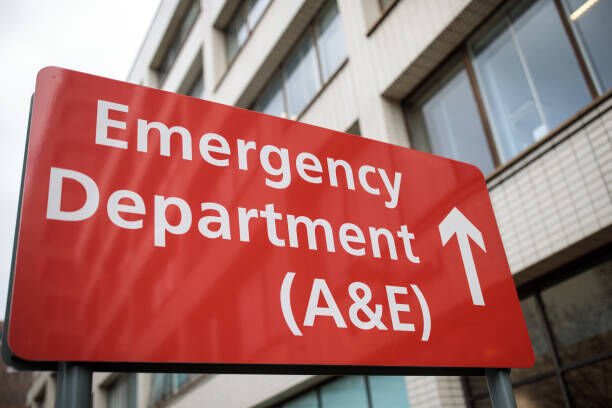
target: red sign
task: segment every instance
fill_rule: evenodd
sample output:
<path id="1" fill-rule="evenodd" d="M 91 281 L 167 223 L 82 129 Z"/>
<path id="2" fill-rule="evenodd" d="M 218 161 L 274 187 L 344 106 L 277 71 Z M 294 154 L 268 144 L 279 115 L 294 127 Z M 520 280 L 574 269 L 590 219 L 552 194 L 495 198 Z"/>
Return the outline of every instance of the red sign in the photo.
<path id="1" fill-rule="evenodd" d="M 34 97 L 13 276 L 8 343 L 16 358 L 38 362 L 70 361 L 77 362 L 166 363 L 328 366 L 442 367 L 525 367 L 533 364 L 533 353 L 483 177 L 474 166 L 347 134 L 206 101 L 57 68 L 46 68 L 39 73 Z"/>

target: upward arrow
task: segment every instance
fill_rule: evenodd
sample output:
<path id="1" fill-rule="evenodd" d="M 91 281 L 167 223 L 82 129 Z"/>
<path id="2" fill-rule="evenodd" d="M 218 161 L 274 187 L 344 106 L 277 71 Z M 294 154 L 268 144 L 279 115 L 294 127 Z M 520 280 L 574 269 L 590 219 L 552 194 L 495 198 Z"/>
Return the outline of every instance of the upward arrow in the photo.
<path id="1" fill-rule="evenodd" d="M 470 237 L 482 250 L 486 252 L 482 234 L 461 211 L 454 207 L 439 225 L 439 230 L 443 246 L 445 246 L 453 235 L 456 235 L 464 268 L 467 278 L 469 288 L 472 299 L 474 305 L 483 306 L 485 305 L 471 249 L 469 242 Z"/>

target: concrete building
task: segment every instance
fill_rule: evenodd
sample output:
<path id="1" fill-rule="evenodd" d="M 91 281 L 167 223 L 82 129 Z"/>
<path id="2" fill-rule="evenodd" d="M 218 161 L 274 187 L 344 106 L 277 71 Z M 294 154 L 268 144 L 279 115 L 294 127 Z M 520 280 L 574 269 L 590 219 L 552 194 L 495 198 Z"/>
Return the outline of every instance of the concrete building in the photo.
<path id="1" fill-rule="evenodd" d="M 520 407 L 612 407 L 612 66 L 610 49 L 612 5 L 610 0 L 547 0 L 525 1 L 470 0 L 164 0 L 161 4 L 128 78 L 130 82 L 186 94 L 422 150 L 476 164 L 484 172 L 536 355 L 534 368 L 512 371 L 515 396 Z M 479 407 L 489 405 L 483 378 L 433 377 L 365 377 L 157 374 L 94 374 L 94 403 L 96 407 L 177 407 Z M 52 405 L 53 375 L 48 373 L 38 375 L 28 397 L 29 406 Z"/>

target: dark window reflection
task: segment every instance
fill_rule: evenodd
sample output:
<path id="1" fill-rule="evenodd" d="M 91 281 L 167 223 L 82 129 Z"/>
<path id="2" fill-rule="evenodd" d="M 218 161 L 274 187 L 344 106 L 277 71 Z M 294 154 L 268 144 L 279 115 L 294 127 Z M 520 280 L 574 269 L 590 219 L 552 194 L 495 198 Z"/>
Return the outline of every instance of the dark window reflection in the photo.
<path id="1" fill-rule="evenodd" d="M 542 292 L 542 300 L 549 319 L 553 336 L 557 345 L 562 364 L 584 359 L 590 356 L 612 352 L 612 262 L 608 262 Z"/>
<path id="2" fill-rule="evenodd" d="M 551 349 L 546 338 L 546 330 L 540 314 L 537 308 L 536 301 L 533 295 L 521 301 L 521 306 L 528 330 L 529 335 L 536 359 L 533 368 L 529 369 L 516 369 L 511 371 L 511 378 L 514 383 L 533 375 L 548 372 L 554 369 L 554 363 Z"/>
<path id="3" fill-rule="evenodd" d="M 612 260 L 608 260 L 559 282 L 544 282 L 531 290 L 531 294 L 521 301 L 521 305 L 536 358 L 534 368 L 511 371 L 511 378 L 518 407 L 612 407 Z M 485 377 L 466 377 L 464 381 L 469 393 L 472 407 L 490 407 Z M 558 279 L 559 275 L 553 272 L 550 279 Z"/>
<path id="4" fill-rule="evenodd" d="M 477 397 L 483 395 L 488 395 L 488 391 L 486 382 L 484 376 L 470 376 L 466 378 L 467 384 L 469 388 L 471 397 Z"/>
<path id="5" fill-rule="evenodd" d="M 574 407 L 597 408 L 612 407 L 612 358 L 605 361 L 567 372 L 565 378 Z"/>
<path id="6" fill-rule="evenodd" d="M 514 389 L 515 397 L 517 402 L 517 406 L 521 408 L 550 408 L 565 407 L 565 405 L 561 390 L 560 385 L 556 378 L 552 377 L 545 380 L 525 385 Z"/>

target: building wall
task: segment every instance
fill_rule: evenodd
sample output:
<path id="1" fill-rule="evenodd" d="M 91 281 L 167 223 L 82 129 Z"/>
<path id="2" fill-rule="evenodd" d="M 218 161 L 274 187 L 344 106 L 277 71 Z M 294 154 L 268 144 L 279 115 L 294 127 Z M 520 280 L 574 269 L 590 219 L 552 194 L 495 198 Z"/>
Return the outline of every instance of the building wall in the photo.
<path id="1" fill-rule="evenodd" d="M 528 283 L 612 241 L 612 99 L 609 93 L 566 122 L 542 142 L 497 169 L 487 180 L 495 212 L 512 272 L 517 285 Z M 358 122 L 361 136 L 405 146 L 410 145 L 402 102 L 501 4 L 499 0 L 399 0 L 384 16 L 375 0 L 337 0 L 347 51 L 347 60 L 297 120 L 345 132 Z M 280 63 L 291 50 L 303 30 L 323 4 L 323 0 L 273 0 L 243 47 L 231 63 L 226 60 L 223 28 L 239 4 L 238 0 L 201 0 L 201 12 L 166 79 L 161 84 L 153 67 L 163 51 L 168 30 L 175 24 L 175 11 L 185 0 L 167 0 L 162 2 L 129 76 L 128 81 L 182 93 L 197 66 L 202 66 L 205 86 L 200 97 L 246 108 L 250 107 Z M 228 408 L 270 406 L 330 379 L 322 376 L 206 375 L 197 378 L 162 405 L 176 407 L 217 406 Z M 466 403 L 461 380 L 456 377 L 405 377 L 409 407 L 463 407 Z M 149 407 L 151 374 L 138 374 L 138 408 Z M 94 400 L 97 407 L 106 406 L 104 386 L 115 377 L 111 374 L 95 374 Z"/>

